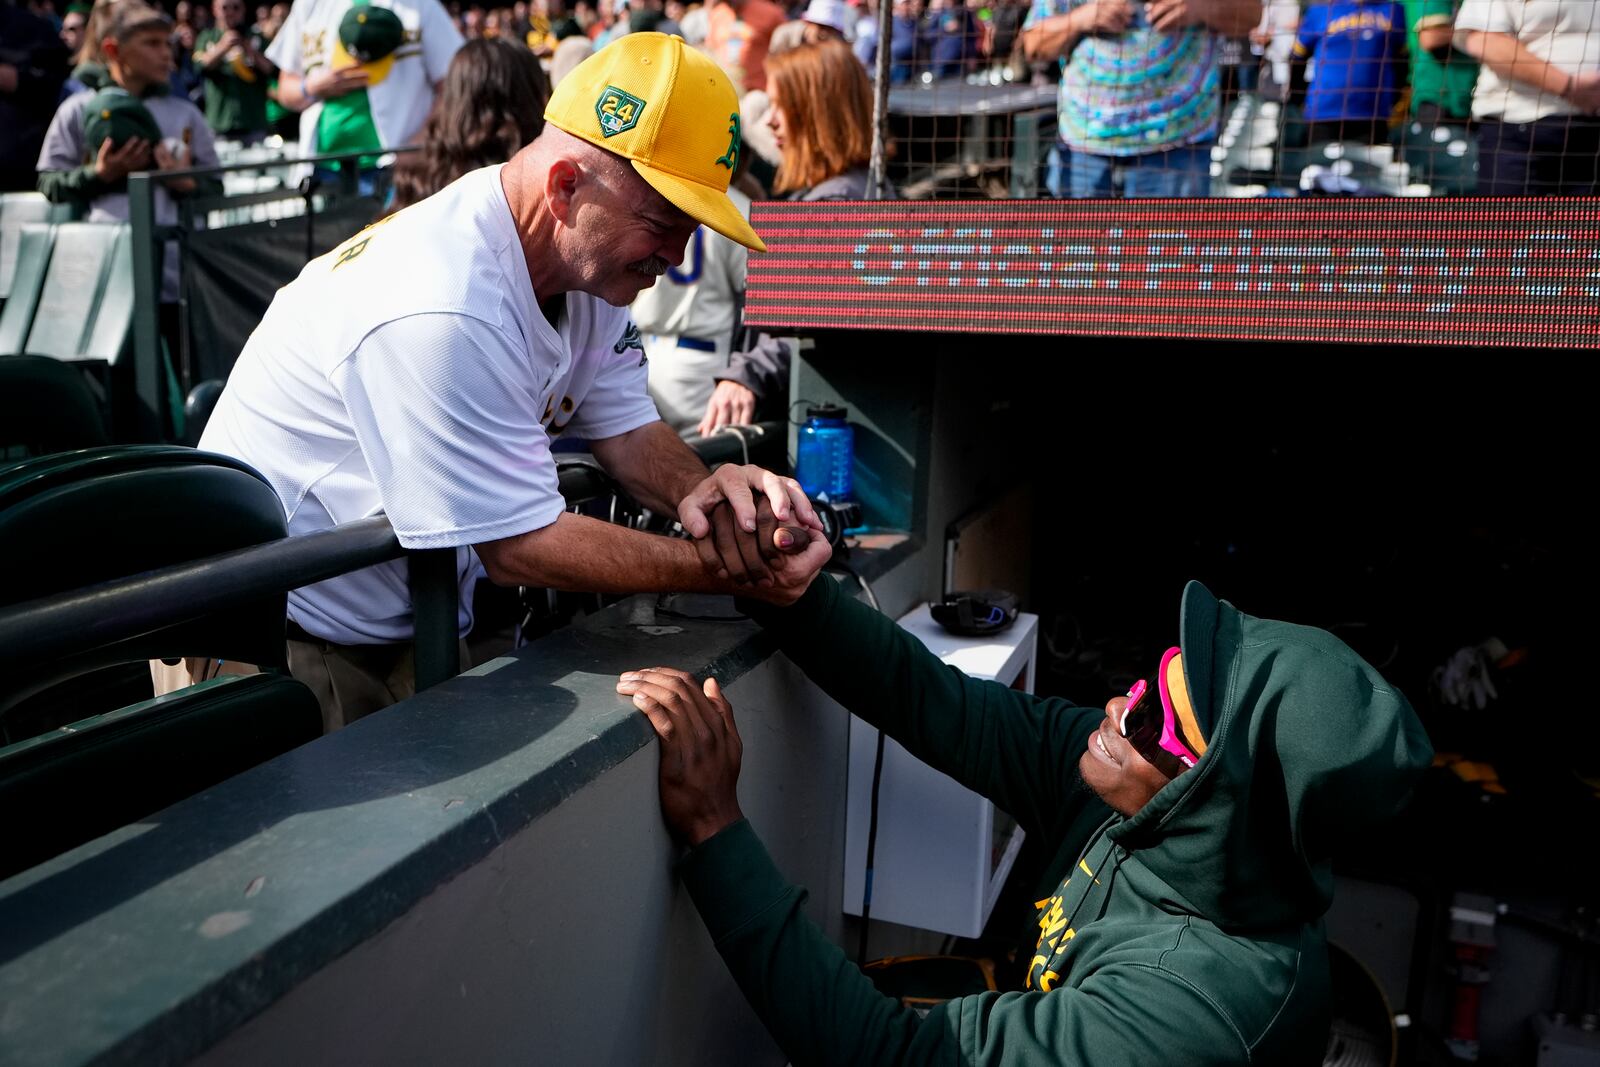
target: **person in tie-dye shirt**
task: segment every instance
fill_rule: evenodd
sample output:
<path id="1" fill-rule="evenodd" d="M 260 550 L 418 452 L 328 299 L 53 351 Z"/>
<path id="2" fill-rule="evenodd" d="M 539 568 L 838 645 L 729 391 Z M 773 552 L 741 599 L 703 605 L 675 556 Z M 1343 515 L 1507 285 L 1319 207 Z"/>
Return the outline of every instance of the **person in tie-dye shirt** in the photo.
<path id="1" fill-rule="evenodd" d="M 1058 108 L 1060 139 L 1071 155 L 1071 194 L 1076 197 L 1113 196 L 1207 196 L 1210 184 L 1210 148 L 1216 137 L 1220 107 L 1220 47 L 1223 36 L 1243 37 L 1262 20 L 1262 0 L 1034 0 L 1021 37 L 1029 60 L 1064 60 Z"/>

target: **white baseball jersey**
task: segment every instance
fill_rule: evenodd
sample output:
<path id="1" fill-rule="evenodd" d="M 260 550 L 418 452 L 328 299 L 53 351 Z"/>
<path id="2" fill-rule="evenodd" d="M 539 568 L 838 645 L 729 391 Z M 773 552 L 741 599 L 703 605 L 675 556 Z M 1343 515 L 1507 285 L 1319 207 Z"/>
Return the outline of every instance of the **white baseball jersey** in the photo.
<path id="1" fill-rule="evenodd" d="M 547 527 L 565 510 L 548 439 L 562 432 L 594 440 L 624 433 L 658 418 L 646 391 L 646 366 L 628 311 L 587 295 L 569 292 L 558 326 L 541 313 L 496 164 L 467 175 L 434 196 L 374 225 L 314 262 L 278 294 L 244 348 L 199 446 L 244 459 L 269 479 L 284 505 L 291 534 L 302 534 L 384 513 L 407 548 L 460 547 L 461 632 L 470 628 L 472 587 L 481 568 L 468 546 Z M 314 636 L 346 645 L 409 640 L 413 632 L 406 563 L 399 560 L 290 592 L 289 617 Z"/>
<path id="2" fill-rule="evenodd" d="M 372 5 L 390 8 L 400 19 L 406 33 L 391 69 L 382 81 L 365 89 L 379 142 L 385 148 L 407 145 L 420 130 L 432 106 L 434 85 L 442 81 L 454 54 L 464 42 L 439 0 L 371 0 Z M 331 61 L 341 19 L 351 6 L 350 0 L 295 0 L 284 25 L 265 53 L 279 69 L 305 77 Z M 300 114 L 300 154 L 315 155 L 322 104 L 317 101 Z"/>
<path id="3" fill-rule="evenodd" d="M 639 295 L 632 306 L 634 320 L 640 328 L 649 361 L 649 389 L 663 420 L 680 432 L 698 426 L 716 384 L 712 377 L 728 367 L 733 331 L 737 323 L 739 303 L 746 286 L 748 250 L 738 243 L 703 226 L 696 229 L 685 250 L 684 261 Z M 751 200 L 732 187 L 727 194 L 748 218 Z"/>
<path id="4" fill-rule="evenodd" d="M 1454 27 L 1458 44 L 1469 30 L 1500 33 L 1514 37 L 1533 54 L 1569 74 L 1600 72 L 1600 3 L 1595 0 L 1464 0 L 1455 18 Z M 1509 123 L 1526 123 L 1550 116 L 1577 114 L 1577 108 L 1563 99 L 1528 84 L 1504 79 L 1485 64 L 1480 66 L 1472 107 L 1475 119 L 1496 118 Z"/>

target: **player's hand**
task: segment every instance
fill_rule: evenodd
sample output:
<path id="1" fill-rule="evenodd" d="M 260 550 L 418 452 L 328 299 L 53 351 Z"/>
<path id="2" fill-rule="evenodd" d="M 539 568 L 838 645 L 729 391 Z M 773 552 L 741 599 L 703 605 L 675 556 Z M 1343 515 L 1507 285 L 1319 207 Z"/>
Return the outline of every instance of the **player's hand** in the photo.
<path id="1" fill-rule="evenodd" d="M 662 813 L 673 835 L 692 848 L 744 818 L 735 794 L 742 756 L 742 745 L 730 707 L 714 678 L 700 685 L 686 672 L 657 666 L 621 674 L 616 691 L 632 698 L 634 705 L 645 714 L 661 741 L 659 784 Z"/>
<path id="2" fill-rule="evenodd" d="M 679 505 L 679 521 L 692 538 L 706 571 L 742 586 L 773 582 L 773 567 L 784 567 L 785 552 L 774 540 L 760 540 L 756 498 L 766 498 L 779 525 L 791 524 L 821 533 L 824 528 L 798 483 L 753 465 L 725 464 L 691 491 Z"/>
<path id="3" fill-rule="evenodd" d="M 708 403 L 697 431 L 702 437 L 709 436 L 725 426 L 743 426 L 753 423 L 756 404 L 756 398 L 753 391 L 740 383 L 729 380 L 719 381 Z"/>
<path id="4" fill-rule="evenodd" d="M 1600 71 L 1574 75 L 1564 97 L 1584 114 L 1600 114 Z"/>
<path id="5" fill-rule="evenodd" d="M 151 144 L 142 138 L 132 137 L 119 148 L 112 148 L 112 141 L 109 137 L 102 142 L 96 155 L 95 174 L 101 182 L 109 184 L 121 181 L 134 171 L 147 169 L 151 160 Z"/>
<path id="6" fill-rule="evenodd" d="M 1152 27 L 1162 32 L 1173 32 L 1203 23 L 1204 9 L 1203 0 L 1149 0 L 1147 8 L 1147 16 Z"/>
<path id="7" fill-rule="evenodd" d="M 788 526 L 778 523 L 769 503 L 764 497 L 757 501 L 758 522 L 757 537 L 760 544 L 772 544 L 783 554 L 774 563 L 770 584 L 759 584 L 742 595 L 780 606 L 788 606 L 800 598 L 820 571 L 832 558 L 833 550 L 823 533 L 806 527 Z"/>

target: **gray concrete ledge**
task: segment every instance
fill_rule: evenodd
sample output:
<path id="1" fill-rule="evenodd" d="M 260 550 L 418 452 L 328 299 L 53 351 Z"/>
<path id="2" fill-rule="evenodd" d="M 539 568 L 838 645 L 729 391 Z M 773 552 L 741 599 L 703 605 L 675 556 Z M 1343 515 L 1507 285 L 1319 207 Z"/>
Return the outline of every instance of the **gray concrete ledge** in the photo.
<path id="1" fill-rule="evenodd" d="M 311 743 L 140 822 L 0 884 L 0 1062 L 16 1067 L 94 1063 L 168 1064 L 190 1060 L 346 952 L 365 941 L 510 837 L 654 740 L 646 720 L 613 692 L 617 673 L 644 665 L 676 665 L 731 682 L 771 655 L 771 644 L 748 621 L 723 621 L 735 612 L 728 598 L 677 598 L 678 613 L 724 617 L 714 622 L 656 613 L 656 597 L 635 597 L 335 734 Z"/>

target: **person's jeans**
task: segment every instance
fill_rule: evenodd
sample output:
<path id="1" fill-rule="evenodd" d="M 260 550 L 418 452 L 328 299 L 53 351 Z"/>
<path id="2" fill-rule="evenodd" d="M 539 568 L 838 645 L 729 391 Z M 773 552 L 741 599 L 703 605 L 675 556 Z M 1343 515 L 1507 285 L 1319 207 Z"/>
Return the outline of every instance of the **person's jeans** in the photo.
<path id="1" fill-rule="evenodd" d="M 1050 196 L 1054 198 L 1065 198 L 1070 194 L 1071 150 L 1059 140 L 1048 150 L 1044 163 L 1043 183 Z"/>
<path id="2" fill-rule="evenodd" d="M 1073 198 L 1140 198 L 1205 197 L 1210 195 L 1212 141 L 1166 151 L 1131 157 L 1112 157 L 1077 151 L 1071 153 L 1070 187 Z"/>
<path id="3" fill-rule="evenodd" d="M 1600 119 L 1572 116 L 1553 116 L 1520 125 L 1485 119 L 1479 127 L 1479 181 L 1477 193 L 1488 196 L 1559 195 L 1594 195 L 1600 191 Z"/>

